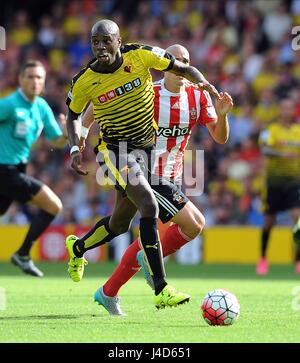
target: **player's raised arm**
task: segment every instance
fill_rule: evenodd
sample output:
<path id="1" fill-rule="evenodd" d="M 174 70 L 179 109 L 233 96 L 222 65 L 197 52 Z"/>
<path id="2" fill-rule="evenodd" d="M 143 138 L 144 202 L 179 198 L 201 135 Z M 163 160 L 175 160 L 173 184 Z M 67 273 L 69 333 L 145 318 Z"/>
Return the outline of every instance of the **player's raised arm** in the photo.
<path id="1" fill-rule="evenodd" d="M 165 49 L 158 47 L 146 45 L 133 44 L 131 47 L 140 49 L 140 55 L 142 63 L 149 67 L 166 72 L 170 72 L 185 78 L 191 82 L 198 85 L 201 90 L 205 90 L 217 98 L 221 98 L 219 94 L 215 87 L 210 83 L 198 69 L 188 64 L 187 59 L 179 60 L 172 55 L 172 51 L 177 48 L 183 47 L 179 44 L 175 44 Z"/>
<path id="2" fill-rule="evenodd" d="M 215 108 L 217 116 L 217 121 L 212 123 L 207 123 L 207 127 L 210 134 L 217 143 L 224 144 L 227 142 L 229 135 L 229 127 L 227 115 L 231 110 L 233 106 L 233 101 L 231 96 L 226 92 L 224 93 L 220 92 L 220 98 L 216 100 L 215 104 Z"/>
<path id="3" fill-rule="evenodd" d="M 192 66 L 185 64 L 181 61 L 175 60 L 173 66 L 170 70 L 170 72 L 183 77 L 193 83 L 198 84 L 199 88 L 207 91 L 214 96 L 219 99 L 220 97 L 219 93 L 215 87 L 211 84 L 206 79 L 202 73 L 196 68 Z"/>

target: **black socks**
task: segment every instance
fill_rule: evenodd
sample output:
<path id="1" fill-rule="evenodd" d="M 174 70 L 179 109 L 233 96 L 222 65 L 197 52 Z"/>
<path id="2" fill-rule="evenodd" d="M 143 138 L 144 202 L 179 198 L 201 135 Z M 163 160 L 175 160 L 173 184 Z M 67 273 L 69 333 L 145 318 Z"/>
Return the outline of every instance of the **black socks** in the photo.
<path id="1" fill-rule="evenodd" d="M 152 276 L 155 288 L 155 294 L 158 295 L 167 284 L 165 281 L 165 273 L 162 254 L 159 238 L 157 226 L 157 218 L 145 217 L 140 219 L 140 240 L 142 244 L 144 251 L 146 260 L 148 264 L 151 275 Z"/>
<path id="2" fill-rule="evenodd" d="M 94 248 L 104 244 L 112 239 L 118 235 L 110 230 L 109 225 L 110 216 L 104 218 L 97 222 L 95 226 L 84 236 L 76 241 L 73 246 L 73 251 L 76 257 L 81 258 L 86 251 Z"/>
<path id="3" fill-rule="evenodd" d="M 28 256 L 30 252 L 30 250 L 35 240 L 43 233 L 53 220 L 56 216 L 45 211 L 41 210 L 38 211 L 38 212 L 33 218 L 30 225 L 29 230 L 22 245 L 17 252 L 20 256 Z"/>

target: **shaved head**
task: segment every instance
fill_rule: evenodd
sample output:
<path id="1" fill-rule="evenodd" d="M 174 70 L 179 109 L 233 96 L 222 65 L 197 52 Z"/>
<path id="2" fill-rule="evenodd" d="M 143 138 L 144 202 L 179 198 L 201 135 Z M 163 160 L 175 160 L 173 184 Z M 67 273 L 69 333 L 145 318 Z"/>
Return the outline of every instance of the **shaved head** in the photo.
<path id="1" fill-rule="evenodd" d="M 92 50 L 94 54 L 97 59 L 97 66 L 98 71 L 110 72 L 116 67 L 120 66 L 122 59 L 120 51 L 121 43 L 120 33 L 118 25 L 114 22 L 108 19 L 103 19 L 94 24 L 91 30 L 91 40 Z"/>
<path id="2" fill-rule="evenodd" d="M 170 72 L 166 72 L 164 77 L 165 83 L 166 88 L 171 92 L 177 93 L 181 91 L 186 81 L 183 77 Z M 166 49 L 167 52 L 173 55 L 176 59 L 176 60 L 181 62 L 185 64 L 185 65 L 189 65 L 190 61 L 190 58 L 188 50 L 183 46 L 179 44 L 173 44 Z"/>
<path id="3" fill-rule="evenodd" d="M 113 35 L 119 37 L 120 35 L 120 33 L 118 25 L 114 22 L 108 19 L 104 19 L 95 23 L 92 28 L 91 33 L 92 36 L 97 35 Z"/>
<path id="4" fill-rule="evenodd" d="M 185 58 L 189 60 L 189 53 L 187 49 L 183 46 L 179 44 L 175 44 L 170 46 L 165 50 L 175 56 L 175 58 L 180 58 L 183 54 L 184 58 Z"/>
<path id="5" fill-rule="evenodd" d="M 181 51 L 179 50 L 187 52 L 189 51 L 183 46 L 179 44 L 174 44 L 170 46 L 165 50 L 170 53 L 173 51 Z"/>

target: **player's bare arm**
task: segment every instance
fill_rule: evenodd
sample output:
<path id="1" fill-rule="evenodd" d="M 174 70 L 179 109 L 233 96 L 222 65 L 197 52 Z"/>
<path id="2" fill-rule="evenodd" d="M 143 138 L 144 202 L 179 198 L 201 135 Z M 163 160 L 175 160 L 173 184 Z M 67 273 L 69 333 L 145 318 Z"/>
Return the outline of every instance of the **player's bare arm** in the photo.
<path id="1" fill-rule="evenodd" d="M 231 110 L 233 106 L 233 101 L 231 96 L 226 92 L 224 93 L 220 92 L 220 98 L 216 100 L 215 105 L 216 112 L 218 117 L 217 121 L 212 123 L 207 124 L 207 127 L 211 136 L 217 143 L 224 144 L 227 142 L 229 135 L 229 127 L 227 115 Z"/>
<path id="2" fill-rule="evenodd" d="M 67 128 L 69 143 L 71 148 L 70 153 L 72 159 L 71 166 L 79 175 L 87 175 L 89 172 L 81 168 L 81 155 L 79 147 L 79 138 L 75 131 L 75 123 L 77 119 L 80 115 L 75 113 L 71 110 L 69 108 L 69 111 L 67 117 Z"/>
<path id="3" fill-rule="evenodd" d="M 86 110 L 83 114 L 81 118 L 81 131 L 79 143 L 80 152 L 82 153 L 84 151 L 85 147 L 85 141 L 88 135 L 90 127 L 91 127 L 94 122 L 93 107 L 92 101 Z"/>
<path id="4" fill-rule="evenodd" d="M 177 75 L 184 77 L 191 82 L 196 84 L 198 85 L 200 89 L 208 91 L 211 94 L 217 98 L 221 97 L 220 96 L 219 93 L 213 85 L 209 83 L 201 72 L 196 68 L 192 66 L 187 65 L 177 60 L 175 60 L 174 64 L 171 70 L 169 71 Z"/>

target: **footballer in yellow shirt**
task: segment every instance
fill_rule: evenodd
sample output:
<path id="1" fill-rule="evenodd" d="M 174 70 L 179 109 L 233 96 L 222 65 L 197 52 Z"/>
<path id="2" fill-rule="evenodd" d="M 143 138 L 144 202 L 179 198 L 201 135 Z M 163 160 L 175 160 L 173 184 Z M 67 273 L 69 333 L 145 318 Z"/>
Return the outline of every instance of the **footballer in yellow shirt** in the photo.
<path id="1" fill-rule="evenodd" d="M 141 213 L 139 242 L 144 249 L 145 262 L 148 266 L 155 286 L 154 304 L 158 308 L 177 305 L 189 301 L 190 295 L 178 292 L 166 283 L 160 243 L 157 226 L 158 206 L 153 192 L 147 180 L 147 174 L 149 170 L 149 156 L 154 140 L 154 95 L 150 68 L 173 72 L 204 88 L 217 97 L 220 97 L 216 89 L 210 85 L 198 70 L 177 60 L 162 48 L 138 44 L 121 44 L 120 32 L 117 24 L 106 18 L 93 25 L 91 32 L 91 44 L 95 58 L 81 71 L 73 79 L 67 102 L 69 109 L 67 120 L 67 126 L 71 149 L 72 167 L 80 174 L 87 174 L 80 166 L 79 138 L 75 133 L 74 122 L 92 101 L 94 110 L 94 118 L 100 125 L 100 138 L 97 159 L 101 167 L 115 184 L 117 191 L 116 203 L 113 214 L 100 220 L 82 239 L 75 236 L 67 237 L 66 244 L 70 257 L 68 272 L 72 280 L 77 282 L 81 280 L 86 262 L 83 255 L 87 250 L 108 242 L 116 236 L 127 231 L 136 212 Z M 110 303 L 100 287 L 95 293 L 94 299 L 103 305 Z M 118 310 L 116 315 L 123 315 Z"/>
<path id="2" fill-rule="evenodd" d="M 295 101 L 289 98 L 280 100 L 280 115 L 278 121 L 273 123 L 265 130 L 261 132 L 259 140 L 265 159 L 266 164 L 265 171 L 265 187 L 262 193 L 262 204 L 264 216 L 264 223 L 261 238 L 261 257 L 256 268 L 256 272 L 261 275 L 268 274 L 268 265 L 266 255 L 269 238 L 271 230 L 276 222 L 276 215 L 282 211 L 290 210 L 293 222 L 295 225 L 300 215 L 300 125 L 295 122 Z M 300 248 L 298 245 L 296 253 L 296 272 L 300 274 Z M 297 224 L 295 231 L 297 233 Z M 296 239 L 294 235 L 295 243 Z"/>

